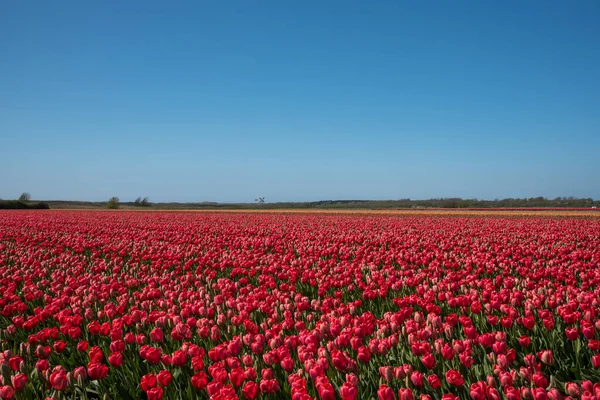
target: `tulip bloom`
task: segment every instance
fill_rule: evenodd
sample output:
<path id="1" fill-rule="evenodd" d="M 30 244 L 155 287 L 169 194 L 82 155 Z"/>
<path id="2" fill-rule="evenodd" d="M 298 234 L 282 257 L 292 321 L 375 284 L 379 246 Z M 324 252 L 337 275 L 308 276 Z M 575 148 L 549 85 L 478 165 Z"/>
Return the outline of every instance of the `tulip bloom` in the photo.
<path id="1" fill-rule="evenodd" d="M 157 375 L 157 379 L 159 384 L 164 387 L 168 386 L 171 382 L 172 382 L 173 378 L 171 374 L 168 370 L 161 370 Z"/>
<path id="2" fill-rule="evenodd" d="M 429 384 L 432 388 L 437 390 L 438 389 L 441 387 L 441 383 L 439 377 L 436 375 L 434 374 L 427 376 L 427 380 Z"/>
<path id="3" fill-rule="evenodd" d="M 392 389 L 386 385 L 380 385 L 378 390 L 377 392 L 378 400 L 394 400 L 394 393 Z"/>
<path id="4" fill-rule="evenodd" d="M 141 378 L 140 385 L 141 389 L 146 392 L 157 385 L 157 378 L 155 374 L 151 373 L 145 375 Z"/>
<path id="5" fill-rule="evenodd" d="M 0 399 L 13 399 L 15 396 L 15 389 L 9 385 L 3 385 L 5 386 L 0 386 Z"/>
<path id="6" fill-rule="evenodd" d="M 351 384 L 347 382 L 346 382 L 341 386 L 340 391 L 340 395 L 342 399 L 343 400 L 354 400 L 356 399 L 358 395 L 358 391 L 356 387 Z"/>
<path id="7" fill-rule="evenodd" d="M 65 390 L 67 387 L 67 377 L 65 371 L 61 370 L 57 371 L 56 371 L 51 374 L 49 380 L 51 385 L 54 390 L 61 391 Z"/>
<path id="8" fill-rule="evenodd" d="M 245 398 L 249 400 L 253 400 L 258 396 L 259 390 L 259 386 L 255 383 L 251 381 L 247 381 L 242 390 L 242 393 Z"/>
<path id="9" fill-rule="evenodd" d="M 11 378 L 11 382 L 13 387 L 16 391 L 19 391 L 23 389 L 27 383 L 27 379 L 28 380 L 26 375 L 22 373 L 19 373 Z"/>
<path id="10" fill-rule="evenodd" d="M 449 370 L 446 374 L 446 380 L 450 385 L 455 386 L 462 386 L 464 383 L 464 379 L 458 370 Z"/>
<path id="11" fill-rule="evenodd" d="M 123 362 L 123 357 L 122 353 L 116 352 L 118 353 L 113 353 L 109 355 L 108 359 L 109 363 L 110 364 L 115 367 L 121 367 L 121 366 Z"/>
<path id="12" fill-rule="evenodd" d="M 431 353 L 430 353 L 421 357 L 421 361 L 426 368 L 428 369 L 432 369 L 434 368 L 436 364 L 435 359 Z"/>

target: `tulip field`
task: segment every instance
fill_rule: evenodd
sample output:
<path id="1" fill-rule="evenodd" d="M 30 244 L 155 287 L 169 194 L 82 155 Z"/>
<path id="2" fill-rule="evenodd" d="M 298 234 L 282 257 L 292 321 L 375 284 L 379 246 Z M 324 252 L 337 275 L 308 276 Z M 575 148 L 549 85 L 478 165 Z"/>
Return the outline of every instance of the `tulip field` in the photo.
<path id="1" fill-rule="evenodd" d="M 114 211 L 49 211 L 0 211 L 0 399 L 347 399 L 571 399 L 600 400 L 600 218 L 492 215 L 318 215 L 298 213 L 194 213 Z"/>

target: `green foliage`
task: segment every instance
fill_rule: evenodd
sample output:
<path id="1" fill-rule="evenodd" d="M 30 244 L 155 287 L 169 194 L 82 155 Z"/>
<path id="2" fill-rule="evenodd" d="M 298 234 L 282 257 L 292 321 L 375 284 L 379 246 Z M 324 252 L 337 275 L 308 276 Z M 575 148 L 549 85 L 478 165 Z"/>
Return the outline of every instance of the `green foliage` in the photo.
<path id="1" fill-rule="evenodd" d="M 108 202 L 106 207 L 109 209 L 119 209 L 120 207 L 120 201 L 118 197 L 112 197 Z"/>
<path id="2" fill-rule="evenodd" d="M 16 200 L 2 200 L 0 203 L 0 209 L 50 209 L 49 204 L 44 202 L 34 203 L 27 203 L 22 201 Z"/>
<path id="3" fill-rule="evenodd" d="M 31 196 L 30 193 L 26 192 L 22 193 L 18 200 L 19 201 L 24 202 L 29 201 L 31 200 Z"/>
<path id="4" fill-rule="evenodd" d="M 138 197 L 134 202 L 134 206 L 139 207 L 149 207 L 150 205 L 149 198 L 147 197 L 143 197 L 145 198 Z"/>

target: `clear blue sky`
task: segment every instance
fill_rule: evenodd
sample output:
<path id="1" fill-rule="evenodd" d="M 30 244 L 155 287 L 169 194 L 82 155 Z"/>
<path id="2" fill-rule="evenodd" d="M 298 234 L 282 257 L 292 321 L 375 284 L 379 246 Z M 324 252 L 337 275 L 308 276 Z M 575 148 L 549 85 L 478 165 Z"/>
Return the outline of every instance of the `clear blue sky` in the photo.
<path id="1" fill-rule="evenodd" d="M 15 198 L 27 190 L 36 199 L 105 200 L 114 195 L 125 201 L 148 195 L 152 201 L 252 201 L 260 195 L 271 201 L 337 199 L 380 199 L 450 197 L 480 198 L 573 196 L 600 199 L 600 1 L 262 1 L 5 1 L 0 2 L 0 198 Z"/>

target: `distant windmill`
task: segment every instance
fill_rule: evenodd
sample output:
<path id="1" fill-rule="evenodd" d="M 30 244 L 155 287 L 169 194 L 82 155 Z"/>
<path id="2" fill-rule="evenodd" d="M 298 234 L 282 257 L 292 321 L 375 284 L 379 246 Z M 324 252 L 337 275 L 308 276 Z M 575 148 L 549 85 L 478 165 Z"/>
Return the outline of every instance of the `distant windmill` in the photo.
<path id="1" fill-rule="evenodd" d="M 265 199 L 264 197 L 260 197 L 254 200 L 260 204 L 264 204 L 265 203 Z"/>

